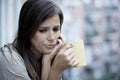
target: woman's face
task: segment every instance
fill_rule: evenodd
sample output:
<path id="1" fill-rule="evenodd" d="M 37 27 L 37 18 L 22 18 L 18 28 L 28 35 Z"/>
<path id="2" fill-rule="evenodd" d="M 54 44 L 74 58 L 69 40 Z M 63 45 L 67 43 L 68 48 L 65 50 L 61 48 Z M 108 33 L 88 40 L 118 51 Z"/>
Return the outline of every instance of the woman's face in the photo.
<path id="1" fill-rule="evenodd" d="M 45 20 L 39 27 L 39 28 L 31 40 L 32 46 L 34 50 L 43 54 L 50 54 L 53 50 L 57 44 L 58 39 L 61 33 L 60 32 L 60 19 L 58 14 L 55 15 Z"/>

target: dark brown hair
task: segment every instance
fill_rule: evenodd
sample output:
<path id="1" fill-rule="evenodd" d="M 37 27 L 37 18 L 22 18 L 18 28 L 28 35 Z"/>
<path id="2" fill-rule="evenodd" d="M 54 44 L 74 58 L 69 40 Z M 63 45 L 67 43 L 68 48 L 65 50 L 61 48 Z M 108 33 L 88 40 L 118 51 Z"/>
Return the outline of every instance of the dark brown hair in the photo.
<path id="1" fill-rule="evenodd" d="M 39 62 L 34 59 L 34 57 L 33 53 L 30 48 L 31 44 L 30 40 L 35 34 L 38 29 L 39 25 L 41 25 L 41 23 L 50 17 L 51 17 L 56 14 L 58 14 L 60 18 L 60 23 L 62 26 L 63 20 L 63 14 L 61 10 L 56 4 L 49 0 L 29 0 L 25 2 L 21 9 L 20 15 L 19 18 L 19 24 L 18 33 L 16 38 L 13 43 L 13 44 L 18 51 L 18 52 L 22 57 L 24 60 L 25 65 L 27 69 L 29 75 L 32 80 L 41 80 L 41 76 L 42 62 L 42 56 L 41 59 L 40 58 Z"/>

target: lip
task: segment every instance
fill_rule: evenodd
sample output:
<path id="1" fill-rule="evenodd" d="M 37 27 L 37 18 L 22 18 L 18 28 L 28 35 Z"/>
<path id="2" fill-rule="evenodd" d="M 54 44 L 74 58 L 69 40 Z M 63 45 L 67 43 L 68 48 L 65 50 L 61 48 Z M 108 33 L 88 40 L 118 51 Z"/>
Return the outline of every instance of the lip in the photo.
<path id="1" fill-rule="evenodd" d="M 48 45 L 46 46 L 48 49 L 52 49 L 56 47 L 56 45 Z"/>

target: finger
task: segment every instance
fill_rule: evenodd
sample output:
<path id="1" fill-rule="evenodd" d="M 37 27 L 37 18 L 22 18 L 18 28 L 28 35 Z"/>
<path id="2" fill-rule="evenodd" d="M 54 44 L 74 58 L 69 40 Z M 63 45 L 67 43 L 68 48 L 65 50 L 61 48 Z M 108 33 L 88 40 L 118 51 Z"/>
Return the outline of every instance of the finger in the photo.
<path id="1" fill-rule="evenodd" d="M 72 67 L 76 67 L 79 63 L 79 62 L 75 56 L 74 56 L 70 63 L 70 64 Z"/>
<path id="2" fill-rule="evenodd" d="M 79 61 L 77 60 L 76 59 L 72 66 L 75 67 L 77 67 L 79 65 Z"/>
<path id="3" fill-rule="evenodd" d="M 64 35 L 60 34 L 59 39 L 61 39 L 63 43 L 65 43 L 65 39 Z"/>
<path id="4" fill-rule="evenodd" d="M 61 45 L 57 45 L 52 52 L 51 55 L 55 56 L 57 53 Z"/>
<path id="5" fill-rule="evenodd" d="M 62 35 L 60 35 L 63 42 L 65 43 L 66 39 L 65 41 L 65 36 L 61 34 Z"/>
<path id="6" fill-rule="evenodd" d="M 61 39 L 58 39 L 58 45 L 63 45 L 64 44 Z"/>
<path id="7" fill-rule="evenodd" d="M 70 56 L 75 55 L 73 53 L 74 51 L 72 47 L 68 49 L 64 52 L 66 54 L 64 55 Z"/>
<path id="8" fill-rule="evenodd" d="M 64 52 L 69 49 L 74 47 L 70 44 L 64 44 L 62 47 L 61 51 L 65 51 Z"/>
<path id="9" fill-rule="evenodd" d="M 58 43 L 59 43 L 55 48 L 51 54 L 55 54 L 53 55 L 59 54 L 59 51 L 63 49 L 61 48 L 63 48 L 65 44 L 62 44 L 64 43 L 60 40 L 62 39 L 58 39 Z"/>
<path id="10" fill-rule="evenodd" d="M 70 61 L 71 66 L 76 59 L 75 55 L 72 53 L 71 53 L 68 58 Z"/>

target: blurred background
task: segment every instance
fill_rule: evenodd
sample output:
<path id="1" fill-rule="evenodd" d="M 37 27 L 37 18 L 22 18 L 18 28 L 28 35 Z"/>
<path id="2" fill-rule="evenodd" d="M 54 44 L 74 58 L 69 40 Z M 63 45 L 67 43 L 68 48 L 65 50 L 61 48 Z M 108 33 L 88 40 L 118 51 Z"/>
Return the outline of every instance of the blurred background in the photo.
<path id="1" fill-rule="evenodd" d="M 64 72 L 63 76 L 63 80 L 120 80 L 120 31 L 120 0 L 52 0 L 54 1 L 60 6 L 64 14 L 64 23 L 62 29 L 62 33 L 65 37 L 67 41 L 77 41 L 82 40 L 84 41 L 86 57 L 87 59 L 87 66 L 69 69 L 65 71 Z M 18 27 L 18 19 L 20 10 L 22 5 L 25 1 L 26 0 L 0 0 L 0 47 L 7 43 L 11 43 L 14 39 L 15 38 Z"/>

